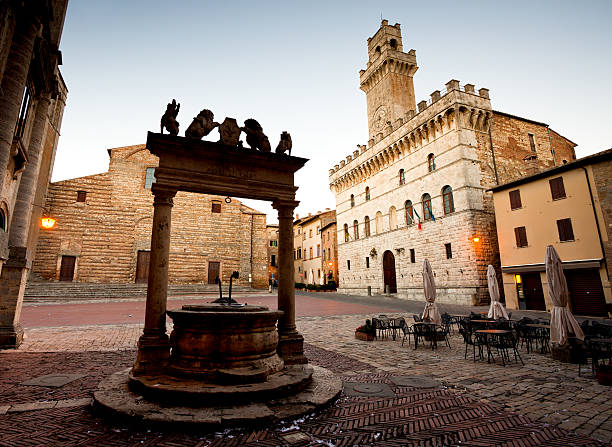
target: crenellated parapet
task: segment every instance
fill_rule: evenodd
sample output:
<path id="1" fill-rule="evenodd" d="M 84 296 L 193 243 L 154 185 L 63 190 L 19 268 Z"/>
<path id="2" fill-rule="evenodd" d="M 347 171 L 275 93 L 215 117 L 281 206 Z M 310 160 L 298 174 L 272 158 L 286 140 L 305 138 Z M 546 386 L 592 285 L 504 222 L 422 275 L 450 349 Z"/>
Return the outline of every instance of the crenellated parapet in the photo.
<path id="1" fill-rule="evenodd" d="M 432 92 L 429 99 L 418 103 L 418 111 L 410 110 L 404 116 L 393 123 L 389 121 L 382 131 L 376 134 L 368 141 L 368 145 L 361 145 L 343 160 L 329 170 L 330 189 L 337 192 L 352 186 L 375 174 L 401 158 L 417 150 L 449 132 L 462 129 L 472 130 L 478 132 L 488 132 L 492 116 L 492 111 L 488 89 L 482 87 L 476 92 L 473 84 L 460 85 L 458 80 L 452 80 L 446 83 L 445 89 Z"/>

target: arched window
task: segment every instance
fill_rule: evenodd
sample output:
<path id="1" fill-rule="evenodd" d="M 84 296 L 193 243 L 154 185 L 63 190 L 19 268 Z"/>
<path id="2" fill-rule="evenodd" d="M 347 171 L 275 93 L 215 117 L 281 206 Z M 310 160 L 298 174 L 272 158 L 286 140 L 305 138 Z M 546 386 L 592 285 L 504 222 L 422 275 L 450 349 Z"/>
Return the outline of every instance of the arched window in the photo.
<path id="1" fill-rule="evenodd" d="M 389 230 L 391 231 L 397 228 L 397 214 L 396 209 L 393 205 L 389 210 Z"/>
<path id="2" fill-rule="evenodd" d="M 365 192 L 365 200 L 368 201 L 370 200 L 370 188 L 368 187 L 366 187 Z"/>
<path id="3" fill-rule="evenodd" d="M 344 238 L 345 242 L 348 242 L 349 240 L 349 233 L 348 224 L 344 224 Z"/>
<path id="4" fill-rule="evenodd" d="M 422 197 L 422 202 L 424 221 L 432 220 L 432 219 L 431 196 L 429 194 L 425 193 Z"/>
<path id="5" fill-rule="evenodd" d="M 405 183 L 405 173 L 404 169 L 400 169 L 399 172 L 399 185 L 404 185 Z"/>
<path id="6" fill-rule="evenodd" d="M 6 231 L 6 215 L 4 209 L 0 208 L 0 230 Z"/>
<path id="7" fill-rule="evenodd" d="M 351 194 L 350 199 L 351 208 L 352 207 L 356 206 L 355 205 L 355 199 L 354 194 Z"/>
<path id="8" fill-rule="evenodd" d="M 354 240 L 358 240 L 359 238 L 359 230 L 358 221 L 356 220 L 355 219 L 353 223 L 354 231 Z"/>
<path id="9" fill-rule="evenodd" d="M 370 220 L 369 216 L 365 216 L 364 221 L 364 225 L 365 237 L 369 237 L 371 233 L 370 228 Z"/>
<path id="10" fill-rule="evenodd" d="M 428 170 L 430 172 L 434 171 L 436 168 L 435 161 L 435 157 L 433 153 L 430 153 L 427 158 Z"/>
<path id="11" fill-rule="evenodd" d="M 413 209 L 412 202 L 408 199 L 405 203 L 405 219 L 406 225 L 411 225 L 413 222 Z"/>
<path id="12" fill-rule="evenodd" d="M 376 213 L 376 234 L 381 234 L 383 231 L 383 217 L 381 212 L 380 211 Z"/>
<path id="13" fill-rule="evenodd" d="M 452 189 L 451 187 L 447 185 L 447 186 L 443 187 L 442 192 L 443 202 L 444 214 L 449 214 L 455 212 L 454 203 Z"/>

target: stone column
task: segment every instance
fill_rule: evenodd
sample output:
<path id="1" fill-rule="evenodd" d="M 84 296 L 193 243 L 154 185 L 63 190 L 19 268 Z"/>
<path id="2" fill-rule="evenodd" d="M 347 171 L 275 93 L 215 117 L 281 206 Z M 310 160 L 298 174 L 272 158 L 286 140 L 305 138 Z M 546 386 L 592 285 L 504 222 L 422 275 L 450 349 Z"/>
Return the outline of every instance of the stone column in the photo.
<path id="1" fill-rule="evenodd" d="M 8 165 L 15 128 L 19 116 L 20 108 L 33 51 L 35 38 L 40 26 L 39 18 L 22 14 L 18 20 L 11 48 L 7 60 L 5 71 L 2 78 L 1 86 L 2 96 L 0 100 L 0 173 L 0 194 L 4 188 L 5 171 Z"/>
<path id="2" fill-rule="evenodd" d="M 23 339 L 23 329 L 20 323 L 20 315 L 24 293 L 31 261 L 27 257 L 27 252 L 26 247 L 11 247 L 9 254 L 9 258 L 2 268 L 0 275 L 0 349 L 13 348 L 19 347 Z"/>
<path id="3" fill-rule="evenodd" d="M 154 211 L 152 231 L 150 260 L 145 317 L 144 331 L 139 340 L 137 359 L 132 371 L 133 375 L 161 371 L 167 364 L 170 353 L 170 345 L 166 330 L 166 314 L 168 278 L 169 253 L 171 230 L 171 211 L 176 191 L 158 188 L 154 185 L 152 189 L 154 196 Z"/>
<path id="4" fill-rule="evenodd" d="M 274 201 L 273 206 L 278 210 L 279 230 L 278 257 L 278 274 L 279 278 L 278 297 L 278 309 L 284 312 L 283 316 L 278 322 L 279 339 L 278 352 L 286 364 L 301 364 L 309 362 L 303 352 L 303 336 L 296 330 L 295 319 L 295 290 L 294 285 L 293 238 L 293 212 L 298 203 L 294 201 Z"/>
<path id="5" fill-rule="evenodd" d="M 35 194 L 39 176 L 42 154 L 44 147 L 44 140 L 47 121 L 47 116 L 50 103 L 50 94 L 45 94 L 38 98 L 35 108 L 34 115 L 34 120 L 27 152 L 28 158 L 28 163 L 25 170 L 21 175 L 18 192 L 14 208 L 9 238 L 9 246 L 19 246 L 23 247 L 27 246 L 28 239 L 28 235 L 32 213 L 32 206 Z"/>
<path id="6" fill-rule="evenodd" d="M 30 221 L 32 214 L 32 205 L 37 183 L 40 164 L 40 155 L 43 149 L 43 140 L 46 127 L 48 107 L 50 103 L 49 96 L 41 97 L 36 106 L 28 153 L 30 161 L 21 177 L 9 236 L 9 258 L 3 267 L 0 276 L 0 347 L 9 348 L 16 348 L 21 344 L 23 337 L 23 329 L 19 322 L 24 293 L 30 267 L 32 254 L 28 252 L 27 245 L 29 235 Z"/>

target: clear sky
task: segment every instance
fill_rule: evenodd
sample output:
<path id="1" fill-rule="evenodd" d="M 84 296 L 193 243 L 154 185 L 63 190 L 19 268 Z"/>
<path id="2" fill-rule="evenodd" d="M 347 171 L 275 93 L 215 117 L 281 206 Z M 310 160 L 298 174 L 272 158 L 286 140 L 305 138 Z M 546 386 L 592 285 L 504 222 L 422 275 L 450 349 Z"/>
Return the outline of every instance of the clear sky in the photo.
<path id="1" fill-rule="evenodd" d="M 194 116 L 203 108 L 211 109 L 220 123 L 227 116 L 236 118 L 241 125 L 245 118 L 257 118 L 275 148 L 282 130 L 292 133 L 293 155 L 311 159 L 296 177 L 300 216 L 336 205 L 328 184 L 328 169 L 368 140 L 365 95 L 359 88 L 359 72 L 367 62 L 366 40 L 380 27 L 381 15 L 392 24 L 401 23 L 404 51 L 415 48 L 419 67 L 414 79 L 417 103 L 451 79 L 489 89 L 493 109 L 543 122 L 578 144 L 578 158 L 612 147 L 612 25 L 612 1 L 433 1 L 264 1 L 70 0 L 61 45 L 64 64 L 61 69 L 69 90 L 52 181 L 105 172 L 108 167 L 107 148 L 145 143 L 147 130 L 159 131 L 159 121 L 167 103 L 174 97 L 182 104 L 178 118 L 182 135 Z M 269 214 L 268 222 L 276 222 L 275 212 L 264 202 L 246 202 Z M 217 140 L 217 130 L 204 139 Z"/>

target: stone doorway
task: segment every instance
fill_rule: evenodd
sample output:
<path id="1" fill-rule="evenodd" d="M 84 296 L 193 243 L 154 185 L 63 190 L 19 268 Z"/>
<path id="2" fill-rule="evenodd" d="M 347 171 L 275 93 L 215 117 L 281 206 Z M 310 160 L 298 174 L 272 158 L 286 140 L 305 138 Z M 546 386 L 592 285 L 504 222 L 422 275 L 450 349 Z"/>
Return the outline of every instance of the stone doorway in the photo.
<path id="1" fill-rule="evenodd" d="M 68 256 L 64 255 L 61 260 L 59 280 L 62 281 L 67 281 L 69 282 L 73 280 L 76 261 L 76 256 Z"/>
<path id="2" fill-rule="evenodd" d="M 208 284 L 215 284 L 216 277 L 220 277 L 220 262 L 210 261 L 209 260 L 208 267 Z"/>
<path id="3" fill-rule="evenodd" d="M 387 290 L 388 285 L 388 293 L 397 293 L 395 261 L 393 253 L 388 250 L 383 253 L 383 265 L 384 285 L 385 293 Z"/>
<path id="4" fill-rule="evenodd" d="M 146 250 L 139 250 L 137 254 L 137 261 L 135 277 L 135 283 L 147 283 L 148 279 L 150 258 L 150 251 Z"/>
<path id="5" fill-rule="evenodd" d="M 546 310 L 541 280 L 540 273 L 527 273 L 523 274 L 522 273 L 523 287 L 525 297 L 526 307 L 529 310 Z"/>

